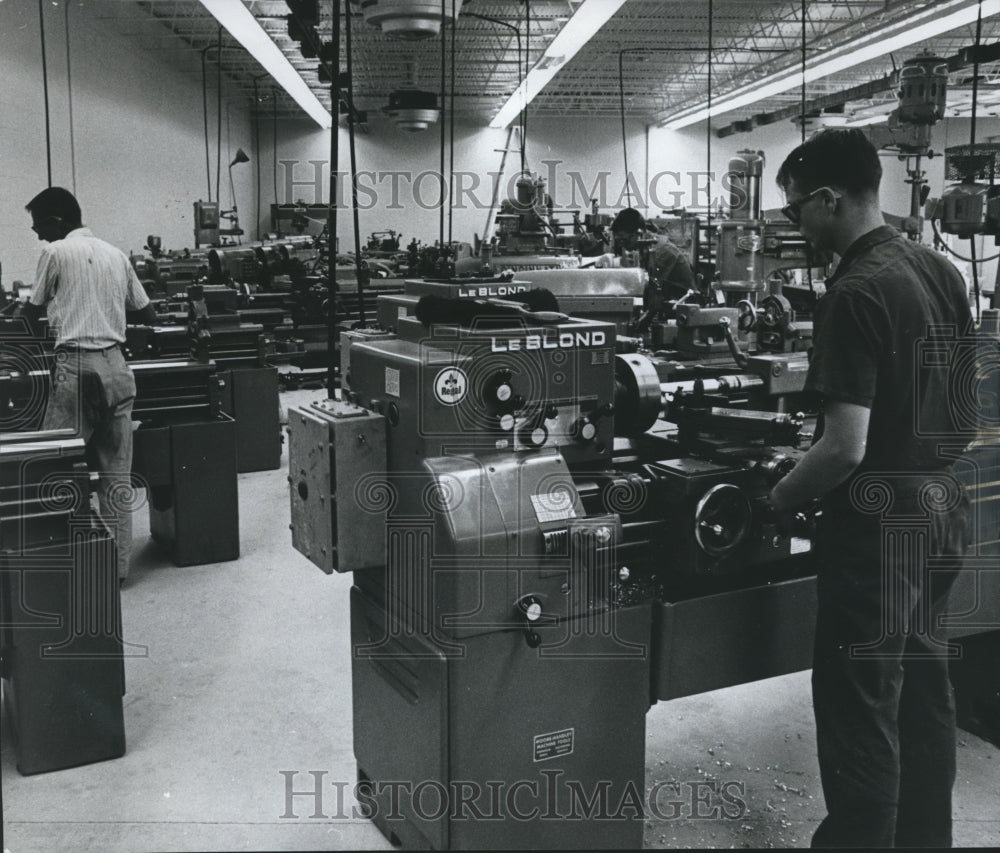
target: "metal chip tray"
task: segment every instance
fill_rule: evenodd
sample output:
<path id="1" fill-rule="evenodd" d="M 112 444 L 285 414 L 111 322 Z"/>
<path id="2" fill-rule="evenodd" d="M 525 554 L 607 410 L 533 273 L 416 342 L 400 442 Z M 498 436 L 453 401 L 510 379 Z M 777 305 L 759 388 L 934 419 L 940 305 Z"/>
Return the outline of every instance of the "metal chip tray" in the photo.
<path id="1" fill-rule="evenodd" d="M 181 417 L 186 419 L 213 418 L 218 410 L 218 396 L 215 378 L 216 364 L 212 361 L 206 363 L 177 360 L 173 361 L 143 361 L 130 363 L 136 382 L 136 399 L 133 408 L 133 419 L 143 421 Z"/>

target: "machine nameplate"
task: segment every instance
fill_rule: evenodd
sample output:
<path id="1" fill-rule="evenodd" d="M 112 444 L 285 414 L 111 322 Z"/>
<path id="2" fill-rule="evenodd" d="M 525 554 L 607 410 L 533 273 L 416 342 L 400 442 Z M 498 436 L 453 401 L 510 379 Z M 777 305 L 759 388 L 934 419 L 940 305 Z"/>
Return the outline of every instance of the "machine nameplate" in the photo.
<path id="1" fill-rule="evenodd" d="M 459 287 L 457 294 L 458 297 L 501 297 L 526 292 L 528 288 L 522 285 L 511 285 L 509 286 L 485 286 Z"/>
<path id="2" fill-rule="evenodd" d="M 385 394 L 399 398 L 400 394 L 400 373 L 398 369 L 387 367 L 385 369 Z"/>
<path id="3" fill-rule="evenodd" d="M 811 551 L 812 545 L 811 540 L 799 537 L 791 537 L 789 542 L 790 546 L 790 554 L 794 555 Z"/>
<path id="4" fill-rule="evenodd" d="M 548 493 L 531 495 L 530 499 L 539 523 L 543 523 L 559 521 L 575 518 L 576 516 L 572 495 L 563 490 L 555 490 Z"/>
<path id="5" fill-rule="evenodd" d="M 534 754 L 533 761 L 538 762 L 561 756 L 572 754 L 574 750 L 575 729 L 571 728 L 555 732 L 547 733 L 534 736 L 533 741 Z"/>
<path id="6" fill-rule="evenodd" d="M 469 386 L 468 377 L 462 369 L 454 366 L 450 366 L 438 371 L 434 381 L 434 394 L 437 401 L 443 405 L 452 406 L 459 404 L 466 395 Z"/>
<path id="7" fill-rule="evenodd" d="M 525 350 L 570 349 L 581 347 L 597 347 L 606 345 L 607 337 L 604 331 L 562 332 L 555 334 L 533 334 L 520 338 L 513 338 L 505 339 L 491 338 L 491 352 L 503 352 Z"/>

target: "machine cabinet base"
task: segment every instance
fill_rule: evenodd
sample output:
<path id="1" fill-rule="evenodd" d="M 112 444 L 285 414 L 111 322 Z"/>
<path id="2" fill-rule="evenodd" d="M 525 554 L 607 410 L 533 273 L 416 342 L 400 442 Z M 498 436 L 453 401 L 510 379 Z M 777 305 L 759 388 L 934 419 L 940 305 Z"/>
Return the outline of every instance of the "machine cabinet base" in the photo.
<path id="1" fill-rule="evenodd" d="M 248 368 L 234 368 L 219 374 L 224 383 L 222 410 L 235 419 L 235 427 L 237 454 L 237 469 L 239 473 L 276 469 L 280 467 L 281 451 L 281 432 L 278 391 L 278 375 L 276 367 L 252 367 Z"/>
<path id="2" fill-rule="evenodd" d="M 114 540 L 106 530 L 87 527 L 71 530 L 72 542 L 16 553 L 0 552 L 0 590 L 2 594 L 4 699 L 14 737 L 18 771 L 26 776 L 119 757 L 126 752 L 122 702 L 123 678 L 119 591 Z"/>
<path id="3" fill-rule="evenodd" d="M 540 849 L 637 848 L 642 844 L 645 753 L 645 717 L 649 704 L 649 605 L 619 609 L 613 631 L 584 631 L 585 619 L 539 630 L 541 646 L 529 645 L 525 629 L 499 630 L 455 642 L 406 631 L 405 616 L 392 631 L 386 605 L 367 598 L 355 587 L 351 599 L 353 662 L 354 744 L 361 788 L 371 795 L 370 817 L 386 837 L 411 848 L 452 849 Z"/>
<path id="4" fill-rule="evenodd" d="M 235 424 L 227 415 L 214 420 L 175 424 L 136 430 L 133 469 L 149 487 L 150 534 L 178 566 L 198 565 L 239 559 L 239 518 L 235 439 Z"/>

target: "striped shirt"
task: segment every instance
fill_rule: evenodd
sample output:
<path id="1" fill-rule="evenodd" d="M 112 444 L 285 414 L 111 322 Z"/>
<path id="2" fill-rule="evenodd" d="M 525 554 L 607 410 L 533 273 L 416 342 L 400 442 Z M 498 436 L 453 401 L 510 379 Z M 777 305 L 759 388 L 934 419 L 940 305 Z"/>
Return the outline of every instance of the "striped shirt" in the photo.
<path id="1" fill-rule="evenodd" d="M 31 303 L 37 306 L 47 306 L 49 325 L 55 334 L 56 344 L 75 344 L 84 350 L 99 350 L 125 342 L 126 310 L 139 310 L 149 304 L 149 300 L 126 255 L 114 246 L 95 237 L 88 228 L 81 227 L 70 232 L 67 236 L 44 247 L 37 267 L 35 284 L 30 297 Z"/>

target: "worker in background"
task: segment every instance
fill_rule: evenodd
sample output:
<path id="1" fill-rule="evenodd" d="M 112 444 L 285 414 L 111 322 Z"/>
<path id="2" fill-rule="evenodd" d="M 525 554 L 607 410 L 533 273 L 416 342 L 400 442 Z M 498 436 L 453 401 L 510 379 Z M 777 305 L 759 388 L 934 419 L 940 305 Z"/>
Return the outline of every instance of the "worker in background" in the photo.
<path id="1" fill-rule="evenodd" d="M 686 254 L 665 235 L 654 233 L 637 210 L 633 208 L 625 208 L 616 215 L 610 226 L 616 251 L 638 252 L 649 278 L 643 301 L 643 317 L 651 319 L 672 316 L 672 304 L 696 288 L 696 278 Z M 599 267 L 617 265 L 620 259 L 603 255 L 595 265 Z"/>
<path id="2" fill-rule="evenodd" d="M 881 168 L 877 151 L 859 130 L 829 129 L 817 134 L 790 153 L 776 176 L 788 202 L 783 211 L 815 249 L 837 252 L 841 261 L 815 311 L 815 336 L 805 388 L 819 395 L 822 409 L 815 442 L 791 472 L 775 486 L 769 500 L 780 518 L 819 499 L 822 511 L 815 542 L 818 577 L 818 607 L 812 683 L 821 779 L 828 813 L 811 840 L 818 847 L 951 846 L 951 796 L 955 775 L 955 709 L 943 644 L 933 633 L 958 569 L 935 571 L 932 590 L 925 555 L 954 555 L 958 565 L 969 541 L 969 503 L 951 469 L 944 445 L 957 446 L 941 436 L 955 431 L 950 418 L 947 371 L 928 369 L 918 355 L 917 341 L 930 336 L 930 326 L 952 330 L 952 344 L 971 331 L 971 317 L 963 281 L 951 263 L 884 224 L 879 203 Z M 919 525 L 926 542 L 909 554 L 882 541 L 884 528 L 907 515 Z"/>
<path id="3" fill-rule="evenodd" d="M 43 429 L 73 428 L 86 442 L 88 467 L 98 473 L 98 497 L 101 516 L 116 535 L 120 583 L 128 576 L 131 533 L 132 408 L 137 387 L 121 349 L 125 341 L 126 310 L 138 311 L 140 321 L 155 325 L 156 315 L 125 253 L 96 237 L 82 225 L 80 204 L 68 190 L 50 186 L 25 205 L 32 218 L 32 230 L 46 243 L 38 263 L 35 283 L 23 312 L 34 330 L 41 315 L 46 310 L 56 355 L 52 386 L 43 422 Z"/>

